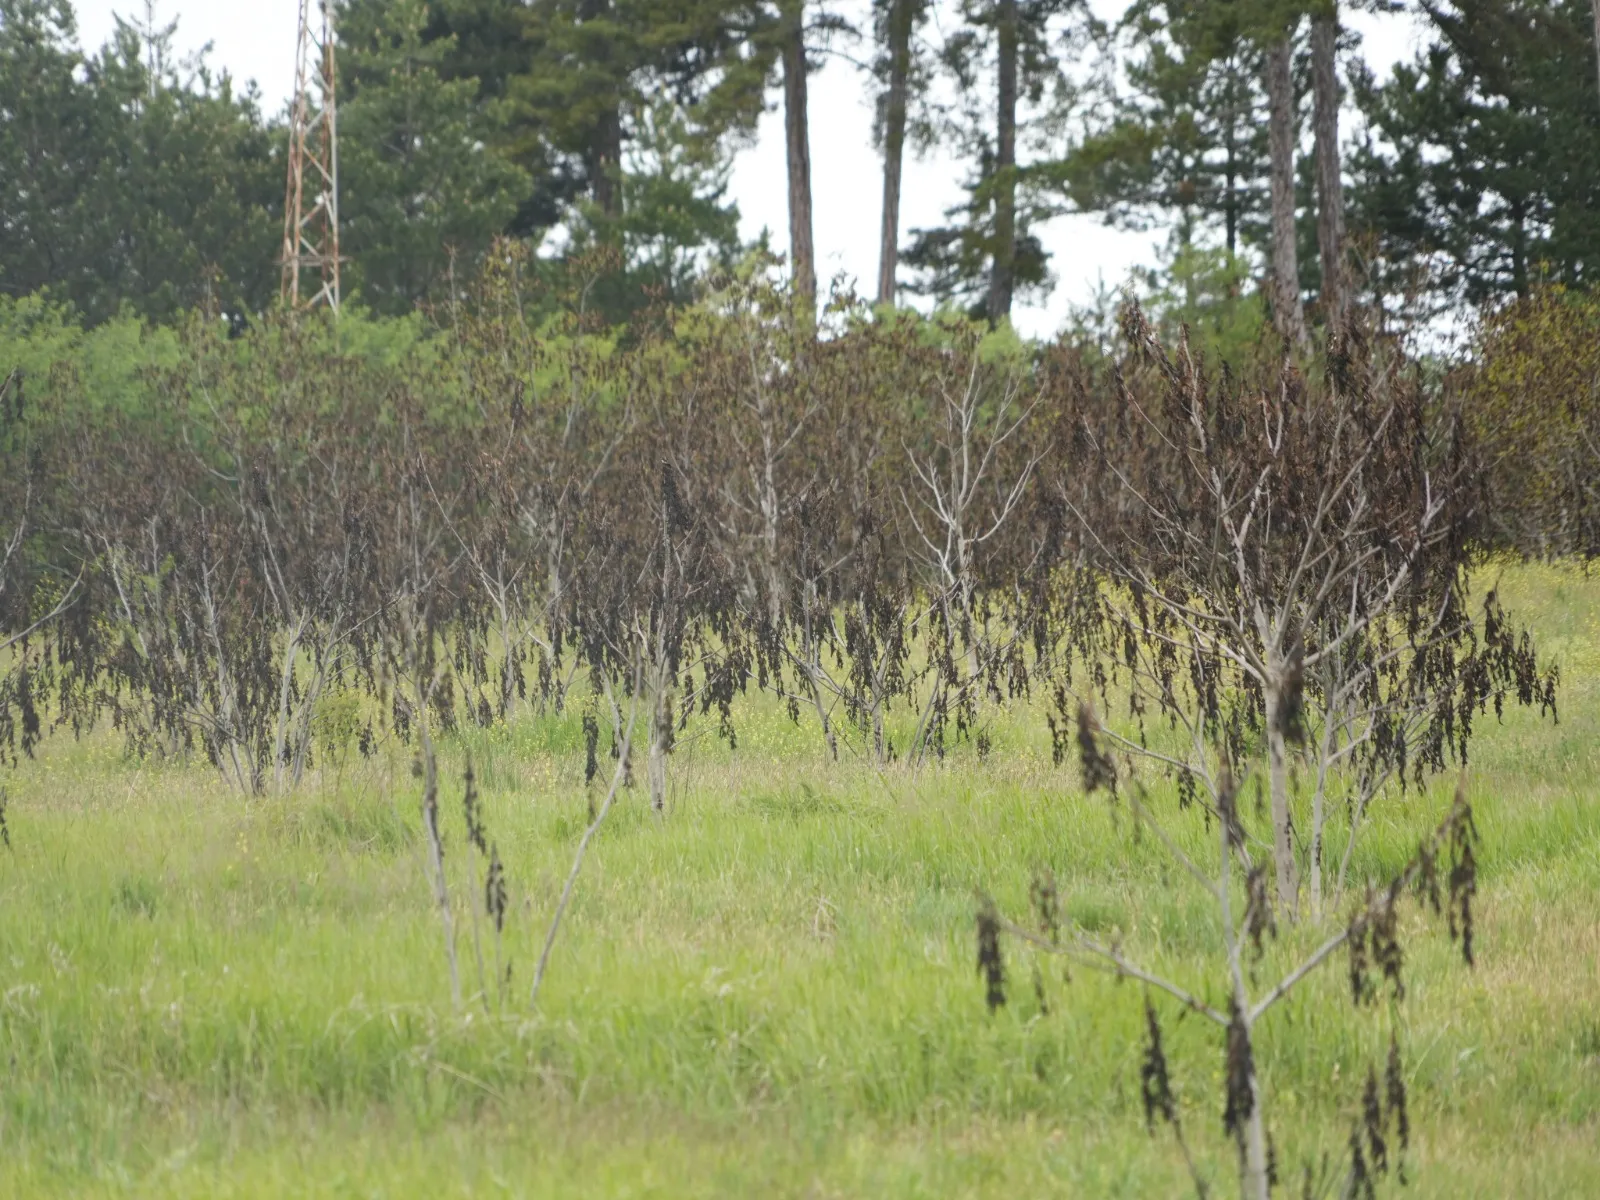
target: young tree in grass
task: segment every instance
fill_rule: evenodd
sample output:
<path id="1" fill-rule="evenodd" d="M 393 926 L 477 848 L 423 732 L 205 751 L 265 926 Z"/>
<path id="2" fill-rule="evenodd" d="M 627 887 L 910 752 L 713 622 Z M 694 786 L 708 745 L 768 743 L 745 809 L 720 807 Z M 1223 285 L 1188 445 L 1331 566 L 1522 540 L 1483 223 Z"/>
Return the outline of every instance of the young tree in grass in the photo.
<path id="1" fill-rule="evenodd" d="M 954 717 L 958 733 L 974 730 L 978 702 L 986 695 L 1003 696 L 1005 686 L 1020 686 L 1020 624 L 992 612 L 994 587 L 1016 545 L 1011 536 L 1044 447 L 1037 442 L 1038 423 L 1031 421 L 1040 399 L 1024 362 L 986 341 L 976 327 L 961 324 L 949 330 L 951 344 L 942 354 L 922 356 L 914 383 L 921 420 L 909 420 L 905 481 L 899 488 L 906 524 L 907 559 L 920 567 L 918 581 L 928 595 L 922 624 L 928 647 L 925 694 L 911 752 L 916 759 L 943 748 L 946 723 Z"/>
<path id="2" fill-rule="evenodd" d="M 464 511 L 451 518 L 451 533 L 461 547 L 496 641 L 499 679 L 494 706 L 500 719 L 508 719 L 532 686 L 536 703 L 562 711 L 580 661 L 569 645 L 574 587 L 583 570 L 581 528 L 584 512 L 596 490 L 610 482 L 617 449 L 631 435 L 636 415 L 621 354 L 610 337 L 587 331 L 582 314 L 569 311 L 537 321 L 537 298 L 530 294 L 531 256 L 524 242 L 499 241 L 471 291 L 470 302 L 450 333 L 468 379 L 468 394 L 478 420 L 464 435 L 475 465 Z"/>
<path id="3" fill-rule="evenodd" d="M 1252 386 L 1224 374 L 1214 381 L 1182 342 L 1174 355 L 1157 343 L 1140 313 L 1130 309 L 1125 326 L 1134 351 L 1120 405 L 1084 419 L 1075 444 L 1083 457 L 1057 490 L 1091 573 L 1083 575 L 1069 633 L 1078 650 L 1130 689 L 1135 732 L 1108 735 L 1120 749 L 1165 763 L 1188 793 L 1215 744 L 1237 765 L 1259 753 L 1270 802 L 1270 852 L 1277 911 L 1294 920 L 1305 879 L 1318 918 L 1327 900 L 1324 859 L 1330 788 L 1340 788 L 1354 840 L 1369 802 L 1391 781 L 1419 784 L 1452 761 L 1465 763 L 1475 715 L 1508 699 L 1554 710 L 1554 678 L 1488 595 L 1480 622 L 1467 600 L 1479 491 L 1458 424 L 1429 410 L 1418 382 L 1389 376 L 1353 341 L 1341 343 L 1326 363 L 1326 382 L 1310 383 L 1287 365 Z M 1289 780 L 1296 751 L 1308 757 L 1316 783 L 1309 816 L 1297 811 Z M 1071 683 L 1058 693 L 1058 751 L 1071 728 Z M 1146 727 L 1147 714 L 1170 726 L 1171 735 Z"/>
<path id="4" fill-rule="evenodd" d="M 1552 287 L 1486 313 L 1474 334 L 1469 357 L 1448 383 L 1466 414 L 1480 461 L 1487 506 L 1484 540 L 1545 560 L 1572 555 L 1590 561 L 1600 555 L 1600 390 L 1600 303 L 1590 294 Z"/>
<path id="5" fill-rule="evenodd" d="M 719 697 L 725 722 L 732 696 L 727 683 L 746 678 L 737 627 L 721 619 L 729 615 L 727 580 L 707 528 L 707 513 L 678 467 L 700 434 L 695 421 L 685 419 L 662 357 L 644 357 L 632 364 L 629 385 L 639 397 L 640 420 L 616 451 L 616 486 L 594 493 L 581 519 L 581 572 L 572 590 L 571 618 L 586 660 L 598 677 L 620 685 L 637 655 L 647 779 L 651 810 L 661 814 L 666 808 L 669 760 L 678 732 L 697 702 Z M 712 645 L 713 633 L 726 633 L 729 654 Z"/>
<path id="6" fill-rule="evenodd" d="M 1101 938 L 1064 921 L 1052 880 L 1036 882 L 1034 928 L 1006 920 L 989 904 L 979 914 L 979 962 L 992 1008 L 1004 1001 L 1003 933 L 1164 994 L 1215 1025 L 1224 1038 L 1224 1129 L 1236 1143 L 1243 1196 L 1263 1200 L 1274 1184 L 1266 1086 L 1257 1067 L 1258 1028 L 1274 1007 L 1343 950 L 1356 1003 L 1371 999 L 1374 968 L 1403 996 L 1398 916 L 1407 894 L 1444 916 L 1472 964 L 1476 833 L 1463 779 L 1453 805 L 1400 871 L 1360 881 L 1342 927 L 1311 940 L 1267 987 L 1255 983 L 1267 938 L 1298 918 L 1301 878 L 1309 874 L 1314 929 L 1339 908 L 1366 807 L 1390 780 L 1418 788 L 1453 761 L 1465 766 L 1474 719 L 1509 700 L 1553 709 L 1555 678 L 1489 595 L 1478 623 L 1466 599 L 1478 490 L 1455 420 L 1426 406 L 1419 385 L 1377 367 L 1358 341 L 1336 338 L 1320 382 L 1306 382 L 1288 362 L 1259 379 L 1211 378 L 1183 341 L 1170 354 L 1131 307 L 1124 325 L 1133 353 L 1118 366 L 1115 393 L 1077 408 L 1071 472 L 1056 489 L 1079 569 L 1052 613 L 1082 665 L 1078 674 L 1059 666 L 1053 730 L 1057 759 L 1077 758 L 1087 791 L 1107 790 L 1205 895 L 1220 927 L 1223 1006 L 1206 1000 L 1209 988 L 1150 969 L 1117 938 Z M 1387 1138 L 1408 1136 L 1400 1067 L 1387 1103 L 1371 1077 L 1345 1183 L 1350 1196 L 1392 1165 Z M 1146 1000 L 1149 1041 L 1141 1077 L 1147 1118 L 1172 1121 L 1186 1152 L 1154 1008 Z M 1336 887 L 1325 895 L 1323 857 L 1334 786 L 1350 817 Z M 1316 781 L 1308 818 L 1288 779 L 1293 755 L 1302 753 Z M 1199 810 L 1216 850 L 1198 857 L 1175 828 Z M 1146 781 L 1154 774 L 1174 783 L 1179 811 L 1158 809 Z M 1127 699 L 1123 728 L 1108 728 L 1094 712 Z M 1271 801 L 1250 812 L 1244 798 L 1264 781 Z"/>
<path id="7" fill-rule="evenodd" d="M 437 731 L 450 732 L 456 727 L 456 683 L 444 638 L 459 595 L 463 554 L 449 531 L 461 490 L 459 479 L 429 452 L 434 450 L 427 410 L 416 391 L 404 390 L 393 398 L 392 423 L 379 447 L 384 474 L 390 482 L 374 515 L 374 594 L 382 600 L 378 628 L 381 679 L 379 700 L 387 700 L 393 729 L 403 742 L 416 745 L 415 772 L 422 782 L 421 811 L 425 844 L 425 870 L 441 920 L 453 1002 L 459 1009 L 462 995 L 455 926 L 442 830 Z"/>
<path id="8" fill-rule="evenodd" d="M 190 368 L 174 377 L 172 391 L 192 425 L 188 435 L 213 447 L 218 509 L 241 520 L 242 551 L 254 560 L 250 575 L 265 603 L 278 679 L 269 758 L 273 790 L 280 794 L 299 785 L 310 763 L 315 715 L 324 699 L 347 678 L 380 606 L 370 589 L 372 492 L 366 473 L 367 446 L 351 438 L 347 430 L 370 424 L 377 416 L 346 371 L 329 362 L 330 370 L 306 369 L 308 359 L 314 361 L 316 338 L 290 325 L 276 331 L 283 340 L 279 353 L 240 357 L 213 331 L 204 331 L 193 341 Z"/>
<path id="9" fill-rule="evenodd" d="M 48 482 L 55 457 L 30 428 L 23 372 L 13 369 L 0 378 L 0 521 L 0 663 L 0 764 L 17 762 L 18 753 L 30 756 L 44 733 L 43 696 L 62 644 L 71 638 L 57 635 L 53 625 L 79 601 L 85 572 L 64 570 L 65 561 L 52 562 L 42 543 L 41 515 L 47 511 Z M 53 644 L 48 651 L 38 643 L 47 637 Z M 5 828 L 0 810 L 0 832 Z"/>
<path id="10" fill-rule="evenodd" d="M 1354 1004 L 1361 1007 L 1386 986 L 1395 1001 L 1405 996 L 1399 922 L 1407 898 L 1443 917 L 1469 968 L 1474 962 L 1473 934 L 1477 833 L 1463 783 L 1448 811 L 1401 869 L 1368 890 L 1341 928 L 1293 959 L 1269 987 L 1256 983 L 1268 939 L 1277 936 L 1266 863 L 1258 863 L 1241 801 L 1242 778 L 1233 776 L 1230 752 L 1219 748 L 1200 778 L 1216 841 L 1215 855 L 1193 859 L 1150 807 L 1137 780 L 1123 781 L 1096 719 L 1085 705 L 1077 714 L 1075 739 L 1086 786 L 1127 800 L 1143 829 L 1151 831 L 1214 909 L 1222 937 L 1217 981 L 1228 998 L 1224 1009 L 1203 999 L 1212 987 L 1175 979 L 1148 968 L 1115 937 L 1107 939 L 1078 927 L 1063 915 L 1054 878 L 1043 874 L 1033 884 L 1034 920 L 1025 925 L 1004 917 L 987 901 L 978 915 L 978 961 L 991 1011 L 1007 1002 L 1002 936 L 1011 936 L 1043 954 L 1063 956 L 1080 967 L 1143 984 L 1147 1037 L 1140 1074 L 1146 1123 L 1152 1133 L 1158 1119 L 1172 1126 L 1201 1197 L 1211 1191 L 1185 1140 L 1153 996 L 1162 995 L 1220 1030 L 1223 1044 L 1223 1127 L 1236 1149 L 1241 1195 L 1247 1200 L 1268 1200 L 1280 1168 L 1268 1124 L 1268 1091 L 1256 1063 L 1261 1028 L 1271 1011 L 1344 951 Z M 1396 1167 L 1410 1140 L 1406 1092 L 1397 1035 L 1391 1034 L 1386 1094 L 1380 1096 L 1372 1068 L 1341 1194 L 1369 1194 L 1374 1177 Z"/>

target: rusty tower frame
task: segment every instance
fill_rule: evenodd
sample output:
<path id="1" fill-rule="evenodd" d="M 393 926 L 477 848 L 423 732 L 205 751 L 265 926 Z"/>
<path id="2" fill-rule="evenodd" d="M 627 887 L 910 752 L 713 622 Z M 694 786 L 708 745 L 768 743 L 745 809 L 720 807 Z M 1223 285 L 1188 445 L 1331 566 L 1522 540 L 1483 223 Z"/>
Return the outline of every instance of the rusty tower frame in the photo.
<path id="1" fill-rule="evenodd" d="M 327 306 L 337 315 L 340 305 L 339 191 L 334 0 L 300 0 L 295 89 L 291 106 L 283 241 L 281 298 L 289 308 Z"/>

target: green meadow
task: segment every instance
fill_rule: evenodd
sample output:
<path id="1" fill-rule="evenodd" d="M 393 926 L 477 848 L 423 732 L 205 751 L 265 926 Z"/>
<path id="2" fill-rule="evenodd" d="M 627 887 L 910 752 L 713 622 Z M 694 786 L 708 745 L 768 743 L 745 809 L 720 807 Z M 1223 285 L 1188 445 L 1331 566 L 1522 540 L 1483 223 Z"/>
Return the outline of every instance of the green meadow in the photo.
<path id="1" fill-rule="evenodd" d="M 5 779 L 10 850 L 0 851 L 0 1196 L 615 1196 L 907 1197 L 1180 1196 L 1194 1191 L 1170 1130 L 1147 1132 L 1139 1093 L 1145 998 L 1139 986 L 1006 947 L 1011 1000 L 991 1015 L 975 968 L 974 917 L 980 891 L 1021 915 L 1036 868 L 1054 871 L 1068 915 L 1204 996 L 1223 996 L 1216 915 L 1158 843 L 1102 796 L 1084 796 L 1075 766 L 1053 767 L 1040 707 L 996 714 L 991 752 L 981 761 L 966 746 L 923 771 L 824 761 L 817 732 L 752 698 L 736 709 L 737 747 L 717 740 L 713 720 L 691 725 L 674 756 L 668 813 L 653 817 L 639 787 L 624 793 L 591 847 L 536 1007 L 527 1002 L 534 960 L 588 818 L 578 717 L 530 717 L 444 742 L 442 806 L 465 1000 L 453 1006 L 440 921 L 425 874 L 416 780 L 403 749 L 320 771 L 288 798 L 243 799 L 204 765 L 131 761 L 115 731 L 55 735 Z M 1403 1175 L 1380 1186 L 1413 1197 L 1600 1197 L 1600 580 L 1560 567 L 1505 567 L 1500 593 L 1562 669 L 1559 724 L 1517 707 L 1482 717 L 1466 781 L 1482 839 L 1474 969 L 1433 915 L 1405 909 L 1405 1000 L 1354 1008 L 1341 957 L 1272 1013 L 1257 1045 L 1278 1172 L 1288 1195 L 1341 1164 L 1368 1072 L 1399 1039 L 1409 1088 L 1411 1134 Z M 1233 1147 L 1222 1132 L 1223 1049 L 1217 1031 L 1158 998 L 1185 1133 L 1215 1196 L 1234 1192 Z M 1445 809 L 1457 778 L 1384 798 L 1354 855 L 1357 875 L 1375 880 L 1404 861 Z M 470 755 L 511 900 L 503 941 L 475 922 L 460 796 Z M 1281 929 L 1255 970 L 1268 982 L 1327 934 L 1311 922 Z M 1155 801 L 1185 844 L 1208 847 L 1212 834 L 1157 788 Z"/>

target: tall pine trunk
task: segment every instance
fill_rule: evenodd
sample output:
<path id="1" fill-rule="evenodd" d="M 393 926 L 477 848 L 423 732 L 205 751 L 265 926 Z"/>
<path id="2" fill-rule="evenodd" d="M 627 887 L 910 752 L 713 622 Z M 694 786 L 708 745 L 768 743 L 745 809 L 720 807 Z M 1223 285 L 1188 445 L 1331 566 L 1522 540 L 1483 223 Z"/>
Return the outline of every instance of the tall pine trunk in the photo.
<path id="1" fill-rule="evenodd" d="M 1346 303 L 1346 285 L 1344 263 L 1344 223 L 1339 136 L 1339 87 L 1336 65 L 1338 26 L 1337 8 L 1335 3 L 1312 20 L 1311 41 L 1314 149 L 1318 205 L 1318 239 L 1322 280 L 1321 291 L 1323 318 L 1331 330 L 1342 324 Z"/>
<path id="2" fill-rule="evenodd" d="M 807 68 L 804 38 L 804 0 L 785 0 L 783 11 L 784 26 L 782 48 L 786 133 L 791 266 L 795 290 L 808 312 L 814 314 L 816 302 L 816 284 L 808 123 Z"/>
<path id="3" fill-rule="evenodd" d="M 620 218 L 622 207 L 620 176 L 622 149 L 622 122 L 617 98 L 613 97 L 597 119 L 590 146 L 587 166 L 590 179 L 591 197 L 596 207 L 608 218 Z M 586 0 L 580 14 L 586 20 L 596 20 L 610 15 L 611 0 Z"/>
<path id="4" fill-rule="evenodd" d="M 994 183 L 995 201 L 994 256 L 987 308 L 990 321 L 996 323 L 1010 316 L 1015 286 L 1016 217 L 1016 131 L 1018 92 L 1018 21 L 1017 0 L 997 0 L 998 83 L 997 146 Z"/>
<path id="5" fill-rule="evenodd" d="M 1299 347 L 1307 346 L 1308 340 L 1299 289 L 1295 213 L 1295 120 L 1290 37 L 1288 31 L 1267 49 L 1266 73 L 1269 110 L 1270 194 L 1272 257 L 1272 295 L 1274 318 L 1279 334 Z"/>
<path id="6" fill-rule="evenodd" d="M 892 0 L 887 26 L 890 75 L 885 111 L 884 148 L 885 155 L 878 297 L 879 304 L 893 305 L 896 299 L 900 205 L 910 66 L 910 44 L 915 7 L 919 0 Z"/>

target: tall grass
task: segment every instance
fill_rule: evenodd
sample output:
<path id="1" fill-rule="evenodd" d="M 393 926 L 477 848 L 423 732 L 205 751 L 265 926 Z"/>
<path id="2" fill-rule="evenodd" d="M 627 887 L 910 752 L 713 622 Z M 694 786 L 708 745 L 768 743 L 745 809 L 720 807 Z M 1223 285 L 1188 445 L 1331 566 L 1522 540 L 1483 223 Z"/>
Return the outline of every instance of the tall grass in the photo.
<path id="1" fill-rule="evenodd" d="M 51 741 L 11 781 L 12 852 L 0 851 L 0 1195 L 1180 1195 L 1188 1180 L 1175 1148 L 1144 1133 L 1138 1075 L 1143 1008 L 1135 988 L 1045 963 L 1047 1013 L 1025 988 L 991 1017 L 973 963 L 975 888 L 1020 912 L 1035 865 L 1054 870 L 1067 912 L 1088 927 L 1115 932 L 1162 972 L 1201 985 L 1219 933 L 1158 848 L 1051 762 L 1041 714 L 1010 711 L 985 762 L 963 752 L 920 772 L 823 762 L 820 740 L 754 700 L 741 711 L 738 750 L 711 739 L 682 746 L 668 816 L 652 817 L 641 789 L 625 795 L 594 843 L 535 1011 L 453 1009 L 433 903 L 422 873 L 418 783 L 400 758 L 351 765 L 287 799 L 242 800 L 208 768 L 130 764 L 111 734 Z M 1339 970 L 1309 984 L 1260 1035 L 1279 1160 L 1292 1187 L 1303 1163 L 1340 1155 L 1369 1061 L 1381 1062 L 1393 1020 L 1406 1047 L 1414 1134 L 1410 1196 L 1600 1196 L 1600 612 L 1600 582 L 1561 568 L 1506 568 L 1501 589 L 1564 667 L 1561 725 L 1512 709 L 1475 744 L 1470 787 L 1483 836 L 1478 968 L 1465 974 L 1442 938 L 1412 939 L 1406 1007 L 1391 1014 L 1352 1013 Z M 460 770 L 470 752 L 512 890 L 506 939 L 520 996 L 588 814 L 577 720 L 524 720 L 443 746 L 446 859 L 464 871 Z M 1221 1049 L 1210 1031 L 1180 1020 L 1166 1029 L 1176 1092 L 1204 1171 L 1225 1189 L 1233 1153 L 1220 1128 Z M 1448 780 L 1434 793 L 1387 797 L 1356 855 L 1364 875 L 1403 861 L 1447 802 Z M 1268 975 L 1316 932 L 1288 930 L 1261 970 Z"/>

